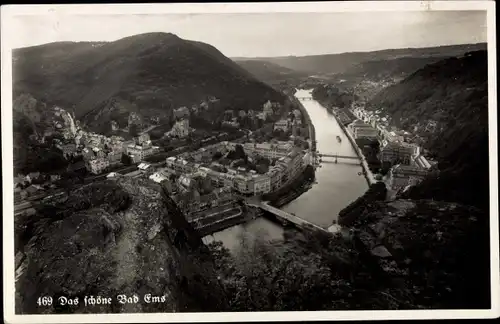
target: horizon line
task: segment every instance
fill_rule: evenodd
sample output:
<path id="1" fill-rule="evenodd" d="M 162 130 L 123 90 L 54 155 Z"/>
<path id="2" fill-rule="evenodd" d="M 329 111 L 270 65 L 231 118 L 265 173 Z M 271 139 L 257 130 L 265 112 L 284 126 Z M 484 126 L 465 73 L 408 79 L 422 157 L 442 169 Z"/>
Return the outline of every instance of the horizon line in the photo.
<path id="1" fill-rule="evenodd" d="M 483 41 L 485 42 L 452 44 L 440 45 L 435 45 L 419 47 L 406 47 L 388 48 L 369 50 L 350 51 L 322 53 L 317 54 L 295 55 L 258 56 L 234 56 L 226 55 L 221 52 L 223 55 L 233 60 L 252 60 L 276 58 L 299 58 L 321 56 L 331 55 L 354 54 L 367 53 L 380 52 L 390 50 L 404 50 L 433 48 L 459 46 L 488 45 L 487 41 Z M 185 39 L 173 33 L 169 32 L 157 31 L 159 32 L 150 32 L 131 35 L 110 41 L 104 40 L 84 40 L 78 41 L 64 40 L 39 44 L 13 48 L 12 51 L 17 50 L 38 47 L 52 44 L 71 43 L 112 43 L 123 39 L 142 35 L 153 34 L 161 34 L 170 35 L 186 41 L 191 41 L 202 42 L 208 45 L 213 46 L 220 51 L 220 49 L 215 45 L 198 40 Z"/>

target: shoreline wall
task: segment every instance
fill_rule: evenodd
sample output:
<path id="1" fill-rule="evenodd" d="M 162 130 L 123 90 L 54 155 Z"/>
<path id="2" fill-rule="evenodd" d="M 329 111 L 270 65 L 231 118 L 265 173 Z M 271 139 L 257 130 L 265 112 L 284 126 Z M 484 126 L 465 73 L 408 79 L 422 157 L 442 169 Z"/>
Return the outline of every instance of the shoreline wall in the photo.
<path id="1" fill-rule="evenodd" d="M 369 167 L 365 157 L 361 150 L 358 146 L 355 140 L 352 136 L 351 134 L 346 127 L 342 124 L 338 118 L 338 117 L 333 111 L 332 114 L 343 131 L 348 138 L 350 142 L 356 153 L 361 160 L 361 165 L 364 171 L 364 175 L 369 185 L 371 185 L 377 182 L 374 177 Z"/>

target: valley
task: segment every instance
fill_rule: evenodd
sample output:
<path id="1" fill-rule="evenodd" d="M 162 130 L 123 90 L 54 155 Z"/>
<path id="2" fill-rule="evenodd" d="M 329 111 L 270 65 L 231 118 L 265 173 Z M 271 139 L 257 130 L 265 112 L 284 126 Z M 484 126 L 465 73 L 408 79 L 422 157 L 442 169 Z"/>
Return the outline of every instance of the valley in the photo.
<path id="1" fill-rule="evenodd" d="M 153 32 L 126 37 L 110 42 L 58 42 L 14 50 L 13 111 L 14 135 L 14 183 L 16 243 L 16 311 L 21 314 L 264 311 L 369 310 L 488 308 L 491 300 L 482 292 L 489 287 L 489 214 L 487 53 L 485 43 L 295 57 L 229 58 L 207 43 L 183 39 L 171 33 Z M 38 308 L 34 306 L 39 295 L 80 297 L 95 294 L 95 290 L 114 297 L 118 293 L 163 295 L 168 304 L 142 305 Z"/>

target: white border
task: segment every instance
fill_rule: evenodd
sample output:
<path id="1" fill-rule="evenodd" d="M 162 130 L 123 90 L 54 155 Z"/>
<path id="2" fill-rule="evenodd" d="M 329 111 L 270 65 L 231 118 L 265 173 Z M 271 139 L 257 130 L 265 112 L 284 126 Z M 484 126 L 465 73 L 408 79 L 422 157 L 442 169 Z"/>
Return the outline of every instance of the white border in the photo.
<path id="1" fill-rule="evenodd" d="M 369 1 L 356 1 L 354 2 L 262 3 L 152 4 L 26 5 L 19 6 L 13 5 L 1 6 L 1 31 L 2 108 L 1 112 L 2 120 L 3 221 L 4 235 L 3 243 L 4 267 L 4 321 L 10 323 L 96 323 L 100 322 L 119 323 L 172 322 L 208 322 L 247 321 L 362 320 L 403 319 L 494 318 L 500 316 L 499 302 L 500 298 L 499 267 L 498 203 L 497 118 L 496 69 L 496 42 L 495 3 L 491 1 L 391 1 L 384 2 Z M 14 269 L 13 218 L 4 216 L 13 214 L 12 119 L 12 61 L 8 38 L 15 37 L 15 31 L 9 29 L 9 19 L 14 16 L 27 15 L 57 15 L 82 14 L 95 15 L 126 14 L 227 13 L 311 12 L 409 11 L 410 11 L 423 11 L 427 10 L 487 10 L 487 33 L 489 74 L 488 78 L 489 90 L 490 184 L 490 217 L 492 310 L 429 310 L 407 311 L 341 311 L 214 313 L 124 314 L 80 315 L 14 315 Z"/>

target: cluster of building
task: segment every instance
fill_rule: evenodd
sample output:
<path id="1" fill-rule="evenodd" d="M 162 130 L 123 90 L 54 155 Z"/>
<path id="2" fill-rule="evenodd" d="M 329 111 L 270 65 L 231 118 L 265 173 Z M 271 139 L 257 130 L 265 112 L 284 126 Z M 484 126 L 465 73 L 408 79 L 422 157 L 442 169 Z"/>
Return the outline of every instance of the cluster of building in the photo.
<path id="1" fill-rule="evenodd" d="M 411 135 L 409 132 L 400 130 L 389 130 L 388 122 L 386 117 L 381 117 L 377 114 L 381 111 L 369 112 L 358 106 L 353 108 L 352 112 L 359 118 L 347 127 L 355 139 L 366 139 L 379 140 L 381 144 L 379 156 L 380 161 L 384 164 L 388 164 L 392 166 L 389 174 L 389 185 L 392 189 L 397 191 L 416 184 L 427 176 L 430 169 L 434 163 L 429 162 L 422 154 L 419 145 L 407 141 Z"/>
<path id="2" fill-rule="evenodd" d="M 292 135 L 295 136 L 298 134 L 299 129 L 303 126 L 302 117 L 300 110 L 296 109 L 291 112 L 287 118 L 284 118 L 279 120 L 274 123 L 274 130 L 281 130 L 286 133 L 291 132 Z"/>
<path id="3" fill-rule="evenodd" d="M 115 136 L 107 137 L 101 134 L 87 133 L 74 139 L 79 145 L 84 147 L 81 152 L 86 168 L 92 173 L 97 174 L 101 173 L 110 167 L 120 164 L 124 154 L 128 155 L 133 163 L 137 163 L 149 156 L 159 151 L 159 147 L 153 146 L 147 133 L 142 134 L 130 141 L 126 141 L 121 137 Z"/>
<path id="4" fill-rule="evenodd" d="M 53 174 L 51 175 L 45 175 L 38 172 L 32 172 L 26 175 L 20 174 L 14 177 L 14 195 L 15 203 L 29 196 L 34 195 L 43 190 L 51 188 L 55 188 L 54 182 L 60 179 L 60 175 Z"/>
<path id="5" fill-rule="evenodd" d="M 250 156 L 257 154 L 264 157 L 275 160 L 275 164 L 271 166 L 265 174 L 258 174 L 253 170 L 248 170 L 241 167 L 236 169 L 224 167 L 215 162 L 208 164 L 202 162 L 208 162 L 217 151 L 223 154 L 235 149 L 237 143 L 227 142 L 221 142 L 204 148 L 189 154 L 192 159 L 187 159 L 187 155 L 167 158 L 166 168 L 152 175 L 151 179 L 160 182 L 168 178 L 170 174 L 181 175 L 185 182 L 187 178 L 192 178 L 196 175 L 210 180 L 211 185 L 217 188 L 227 187 L 234 191 L 244 195 L 261 195 L 275 190 L 289 181 L 307 165 L 311 163 L 310 153 L 295 149 L 293 143 L 288 142 L 266 143 L 246 143 L 242 145 L 246 153 Z"/>
<path id="6" fill-rule="evenodd" d="M 247 111 L 243 110 L 235 111 L 237 110 L 226 110 L 224 113 L 224 120 L 222 124 L 234 127 L 240 127 L 240 123 L 241 119 L 246 117 L 250 119 L 254 123 L 258 121 L 258 120 L 265 121 L 270 117 L 276 114 L 280 108 L 280 104 L 276 102 L 272 102 L 268 100 L 263 106 L 262 111 L 258 112 L 251 110 Z"/>

